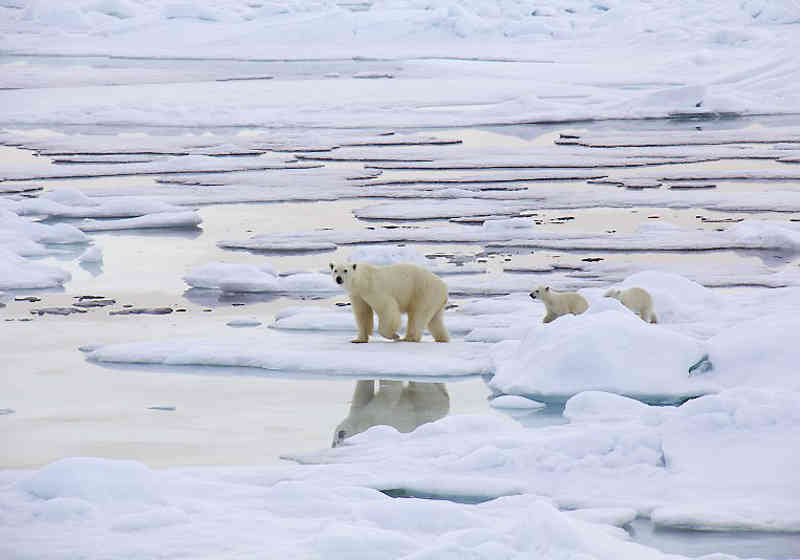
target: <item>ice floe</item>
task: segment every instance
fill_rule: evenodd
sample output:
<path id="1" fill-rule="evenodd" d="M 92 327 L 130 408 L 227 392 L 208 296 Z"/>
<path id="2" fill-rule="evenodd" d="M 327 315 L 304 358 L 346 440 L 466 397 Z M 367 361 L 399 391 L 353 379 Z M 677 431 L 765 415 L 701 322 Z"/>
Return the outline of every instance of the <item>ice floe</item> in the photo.
<path id="1" fill-rule="evenodd" d="M 104 541 L 104 553 L 140 559 L 160 554 L 222 556 L 234 553 L 249 556 L 263 554 L 265 534 L 269 539 L 271 552 L 282 556 L 368 558 L 488 558 L 536 556 L 545 560 L 574 557 L 596 560 L 638 559 L 662 560 L 668 557 L 659 551 L 628 541 L 624 532 L 611 526 L 628 515 L 629 510 L 604 508 L 562 513 L 547 499 L 536 495 L 510 496 L 479 505 L 410 498 L 399 500 L 360 484 L 335 466 L 315 467 L 285 466 L 249 468 L 153 469 L 135 461 L 82 457 L 59 460 L 34 471 L 21 472 L 0 487 L 5 510 L 0 551 L 12 558 L 22 550 L 38 556 L 51 555 L 56 551 L 90 555 L 95 546 L 93 539 L 75 539 L 75 534 L 91 534 Z"/>
<path id="2" fill-rule="evenodd" d="M 385 342 L 378 340 L 368 345 L 349 345 L 347 337 L 297 337 L 268 331 L 246 336 L 221 335 L 217 338 L 208 340 L 182 339 L 108 345 L 96 349 L 88 354 L 88 359 L 100 362 L 181 365 L 237 366 L 275 371 L 370 377 L 447 377 L 484 374 L 489 371 L 490 363 L 485 345 L 470 343 L 437 344 L 433 342 L 414 344 L 414 360 L 408 360 L 408 343 Z"/>
<path id="3" fill-rule="evenodd" d="M 566 315 L 549 324 L 534 325 L 523 340 L 502 343 L 493 350 L 495 373 L 489 386 L 506 394 L 519 394 L 539 399 L 560 400 L 585 390 L 611 391 L 657 402 L 671 402 L 707 392 L 710 388 L 704 380 L 689 379 L 688 370 L 707 353 L 705 346 L 697 340 L 644 322 L 632 315 L 612 310 L 578 316 Z"/>
<path id="4" fill-rule="evenodd" d="M 704 530 L 796 531 L 800 520 L 787 490 L 798 488 L 797 457 L 791 454 L 796 437 L 798 393 L 742 388 L 694 399 L 679 407 L 653 407 L 609 393 L 578 394 L 566 404 L 571 423 L 535 430 L 526 429 L 510 420 L 486 416 L 451 416 L 407 434 L 373 428 L 340 448 L 294 457 L 304 463 L 343 467 L 371 474 L 370 486 L 402 488 L 410 494 L 426 494 L 452 498 L 532 493 L 548 496 L 563 508 L 623 508 L 603 520 L 613 523 L 611 517 L 631 520 L 633 513 L 652 518 L 657 525 Z M 753 454 L 751 449 L 763 447 L 764 454 Z"/>
<path id="5" fill-rule="evenodd" d="M 182 211 L 180 212 L 163 212 L 130 218 L 107 220 L 86 219 L 78 223 L 78 228 L 84 232 L 136 229 L 185 228 L 195 228 L 203 221 L 198 213 L 193 211 Z"/>
<path id="6" fill-rule="evenodd" d="M 30 261 L 0 246 L 0 289 L 30 289 L 59 287 L 71 279 L 71 274 L 59 268 L 52 266 Z"/>

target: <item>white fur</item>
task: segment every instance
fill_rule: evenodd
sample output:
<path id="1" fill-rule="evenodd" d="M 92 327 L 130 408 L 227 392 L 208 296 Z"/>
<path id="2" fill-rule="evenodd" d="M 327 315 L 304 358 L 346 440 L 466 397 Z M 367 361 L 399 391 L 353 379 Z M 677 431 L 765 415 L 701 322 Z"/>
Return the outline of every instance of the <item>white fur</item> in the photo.
<path id="1" fill-rule="evenodd" d="M 653 301 L 651 295 L 644 289 L 637 287 L 633 287 L 625 290 L 612 289 L 607 292 L 604 297 L 608 297 L 616 299 L 646 322 L 651 323 L 657 323 L 657 317 L 653 310 Z"/>
<path id="2" fill-rule="evenodd" d="M 547 312 L 542 323 L 549 323 L 561 316 L 567 314 L 579 315 L 588 309 L 588 302 L 579 294 L 575 292 L 557 292 L 553 290 L 548 286 L 540 286 L 530 293 L 531 298 L 541 300 L 545 305 Z"/>
<path id="3" fill-rule="evenodd" d="M 437 420 L 447 415 L 449 411 L 449 395 L 443 383 L 410 382 L 405 387 L 402 381 L 379 380 L 379 389 L 376 394 L 373 380 L 357 381 L 349 414 L 336 428 L 333 439 L 333 447 L 340 445 L 343 440 L 377 425 L 386 425 L 391 426 L 404 433 L 412 431 L 420 425 Z"/>
<path id="4" fill-rule="evenodd" d="M 449 334 L 443 323 L 443 314 L 447 299 L 447 286 L 440 278 L 422 267 L 409 264 L 399 264 L 387 266 L 375 266 L 364 263 L 342 264 L 330 264 L 333 280 L 344 286 L 348 292 L 359 332 L 357 338 L 351 342 L 367 342 L 373 330 L 373 311 L 378 314 L 379 323 L 378 330 L 381 335 L 390 340 L 399 340 L 398 331 L 403 313 L 408 313 L 408 325 L 404 341 L 419 342 L 426 326 L 437 342 L 450 342 Z"/>

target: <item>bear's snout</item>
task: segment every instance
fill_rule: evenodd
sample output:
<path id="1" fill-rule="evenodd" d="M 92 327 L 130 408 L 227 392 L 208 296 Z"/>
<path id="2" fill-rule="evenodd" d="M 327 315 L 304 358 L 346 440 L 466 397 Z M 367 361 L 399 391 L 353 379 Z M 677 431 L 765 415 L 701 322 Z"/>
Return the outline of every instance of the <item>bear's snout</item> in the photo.
<path id="1" fill-rule="evenodd" d="M 343 280 L 341 276 L 337 276 L 336 279 L 337 284 L 342 284 L 343 282 Z"/>

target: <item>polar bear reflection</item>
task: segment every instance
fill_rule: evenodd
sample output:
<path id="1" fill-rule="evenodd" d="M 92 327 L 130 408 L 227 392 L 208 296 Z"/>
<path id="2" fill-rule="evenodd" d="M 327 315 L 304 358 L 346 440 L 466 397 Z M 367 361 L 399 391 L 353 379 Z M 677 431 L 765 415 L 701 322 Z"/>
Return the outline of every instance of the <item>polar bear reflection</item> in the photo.
<path id="1" fill-rule="evenodd" d="M 349 414 L 337 427 L 334 433 L 332 448 L 340 445 L 345 439 L 377 425 L 389 425 L 401 432 L 410 432 L 420 425 L 440 419 L 448 414 L 450 405 L 448 393 L 444 383 L 409 382 L 406 386 L 402 381 L 380 380 L 378 391 L 375 392 L 375 380 L 365 380 L 356 382 Z"/>

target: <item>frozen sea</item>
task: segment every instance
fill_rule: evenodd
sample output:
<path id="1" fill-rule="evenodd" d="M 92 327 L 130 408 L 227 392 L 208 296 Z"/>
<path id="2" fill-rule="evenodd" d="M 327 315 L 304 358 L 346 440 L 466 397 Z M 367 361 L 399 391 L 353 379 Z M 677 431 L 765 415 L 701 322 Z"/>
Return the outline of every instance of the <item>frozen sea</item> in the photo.
<path id="1" fill-rule="evenodd" d="M 800 7 L 793 1 L 546 2 L 217 2 L 0 0 L 0 556 L 4 558 L 633 558 L 800 558 L 800 390 L 798 332 L 800 260 Z M 356 329 L 346 294 L 329 278 L 329 262 L 412 263 L 436 273 L 448 283 L 450 344 L 389 342 L 376 334 L 367 345 L 350 344 Z M 539 284 L 583 294 L 590 311 L 543 325 L 544 308 L 527 294 Z M 637 286 L 650 291 L 659 323 L 646 324 L 604 292 Z"/>

